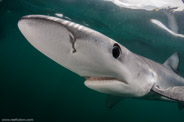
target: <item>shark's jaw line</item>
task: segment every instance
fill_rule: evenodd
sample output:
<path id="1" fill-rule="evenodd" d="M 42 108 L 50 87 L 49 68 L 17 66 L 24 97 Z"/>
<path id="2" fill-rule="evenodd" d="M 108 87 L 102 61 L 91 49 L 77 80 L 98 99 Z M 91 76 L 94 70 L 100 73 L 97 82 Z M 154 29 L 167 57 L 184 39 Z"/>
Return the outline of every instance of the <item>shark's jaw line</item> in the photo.
<path id="1" fill-rule="evenodd" d="M 128 89 L 129 85 L 127 83 L 121 80 L 116 79 L 118 78 L 106 77 L 86 77 L 86 81 L 84 82 L 85 86 L 89 88 L 97 91 L 103 93 L 112 94 L 110 95 L 121 96 L 123 95 L 128 97 L 132 96 L 127 93 L 121 92 L 121 86 L 123 86 L 126 90 L 126 86 Z"/>
<path id="2" fill-rule="evenodd" d="M 104 83 L 110 83 L 116 81 L 121 82 L 128 85 L 129 84 L 125 81 L 120 80 L 116 78 L 110 77 L 92 77 L 89 76 L 85 77 L 87 81 L 93 83 L 97 82 L 101 83 L 99 82 Z"/>

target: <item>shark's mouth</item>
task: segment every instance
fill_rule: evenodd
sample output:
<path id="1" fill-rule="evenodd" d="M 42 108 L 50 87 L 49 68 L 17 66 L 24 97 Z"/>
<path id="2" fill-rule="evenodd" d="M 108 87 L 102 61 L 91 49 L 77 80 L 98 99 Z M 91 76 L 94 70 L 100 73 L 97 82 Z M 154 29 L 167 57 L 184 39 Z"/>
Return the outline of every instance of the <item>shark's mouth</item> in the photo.
<path id="1" fill-rule="evenodd" d="M 117 78 L 109 77 L 86 77 L 86 81 L 84 83 L 87 87 L 96 91 L 98 91 L 104 93 L 118 95 L 120 92 L 121 94 L 122 89 L 128 86 L 128 83 L 124 81 L 118 80 Z"/>
<path id="2" fill-rule="evenodd" d="M 117 81 L 120 82 L 127 84 L 129 84 L 125 81 L 123 81 L 116 78 L 110 77 L 85 77 L 87 82 L 89 83 L 93 83 L 91 84 L 95 83 L 94 84 L 99 82 L 100 83 L 111 83 L 116 81 L 117 83 Z"/>

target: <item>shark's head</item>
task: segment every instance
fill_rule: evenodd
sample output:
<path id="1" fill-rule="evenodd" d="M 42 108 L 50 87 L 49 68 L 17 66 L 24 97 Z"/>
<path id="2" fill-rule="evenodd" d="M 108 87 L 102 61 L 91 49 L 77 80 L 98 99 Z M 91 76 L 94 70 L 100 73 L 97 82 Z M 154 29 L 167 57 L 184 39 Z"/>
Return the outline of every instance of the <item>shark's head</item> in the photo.
<path id="1" fill-rule="evenodd" d="M 58 18 L 48 16 L 38 15 L 28 15 L 30 16 L 25 16 L 20 19 L 18 23 L 18 26 L 22 33 L 25 37 L 34 47 L 47 56 L 59 64 L 81 76 L 86 78 L 85 85 L 90 88 L 100 92 L 116 95 L 135 95 L 130 85 L 129 78 L 130 71 L 129 70 L 124 63 L 126 56 L 132 53 L 115 41 L 107 37 L 100 33 L 88 28 L 72 22 Z"/>

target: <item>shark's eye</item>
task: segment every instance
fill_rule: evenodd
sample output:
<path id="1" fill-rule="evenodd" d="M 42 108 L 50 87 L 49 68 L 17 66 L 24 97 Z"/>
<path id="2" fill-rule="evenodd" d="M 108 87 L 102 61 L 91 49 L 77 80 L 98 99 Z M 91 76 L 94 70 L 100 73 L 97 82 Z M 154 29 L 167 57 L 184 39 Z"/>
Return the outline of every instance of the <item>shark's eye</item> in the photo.
<path id="1" fill-rule="evenodd" d="M 118 58 L 119 58 L 121 53 L 121 49 L 118 44 L 115 43 L 113 46 L 112 53 L 113 57 L 117 59 Z"/>

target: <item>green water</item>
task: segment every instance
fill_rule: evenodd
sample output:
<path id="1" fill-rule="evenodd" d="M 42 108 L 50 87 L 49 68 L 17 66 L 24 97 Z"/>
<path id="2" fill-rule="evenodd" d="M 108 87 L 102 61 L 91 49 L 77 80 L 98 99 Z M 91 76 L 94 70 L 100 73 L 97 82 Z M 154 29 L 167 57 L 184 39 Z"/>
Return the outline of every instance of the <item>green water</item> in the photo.
<path id="1" fill-rule="evenodd" d="M 166 102 L 150 101 L 135 99 L 126 99 L 112 109 L 106 108 L 105 103 L 106 95 L 104 94 L 93 91 L 85 87 L 83 83 L 84 79 L 57 64 L 39 52 L 28 43 L 18 29 L 17 24 L 18 21 L 22 16 L 30 14 L 41 14 L 55 16 L 55 13 L 62 13 L 65 19 L 69 18 L 75 22 L 87 26 L 100 32 L 112 38 L 134 52 L 156 61 L 162 63 L 172 54 L 177 51 L 180 56 L 180 61 L 179 70 L 181 75 L 184 76 L 184 51 L 183 47 L 184 43 L 184 39 L 175 37 L 165 31 L 150 23 L 150 18 L 158 19 L 168 26 L 168 22 L 167 17 L 163 11 L 157 11 L 151 12 L 140 10 L 133 10 L 120 8 L 114 4 L 100 0 L 2 0 L 0 3 L 0 119 L 7 118 L 31 118 L 38 122 L 44 122 L 48 121 L 53 122 L 106 122 L 184 122 L 184 111 L 179 111 L 175 103 Z M 178 32 L 184 35 L 184 12 L 179 13 L 175 13 L 176 20 L 179 28 Z"/>

